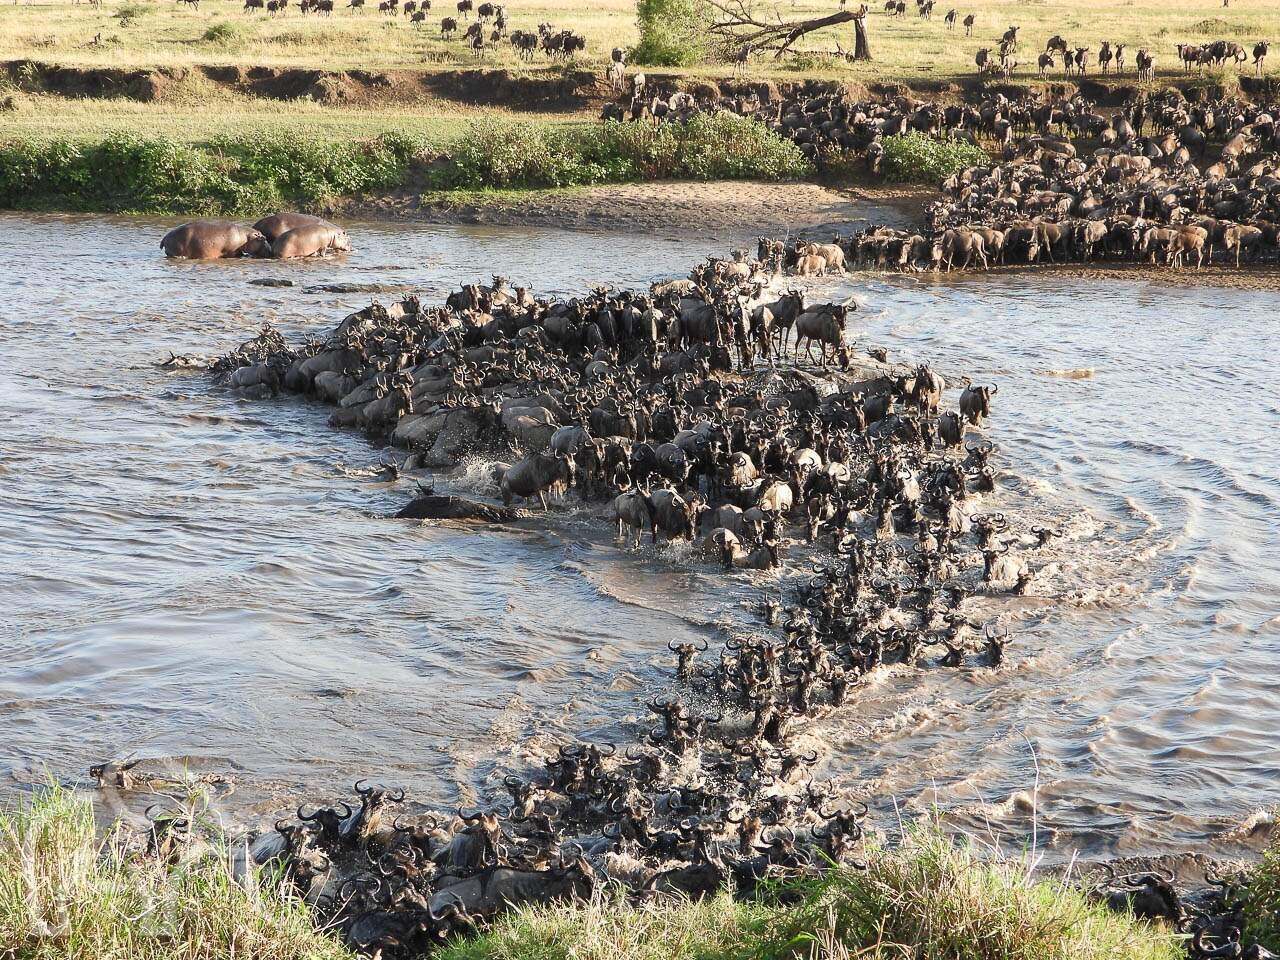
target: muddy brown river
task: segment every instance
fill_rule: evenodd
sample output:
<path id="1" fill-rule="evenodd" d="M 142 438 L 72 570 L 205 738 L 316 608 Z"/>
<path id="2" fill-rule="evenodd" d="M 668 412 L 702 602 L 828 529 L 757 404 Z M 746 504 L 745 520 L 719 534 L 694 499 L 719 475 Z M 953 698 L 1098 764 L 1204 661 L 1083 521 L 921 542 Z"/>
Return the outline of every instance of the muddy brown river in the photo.
<path id="1" fill-rule="evenodd" d="M 781 582 L 725 575 L 678 547 L 621 552 L 595 506 L 482 531 L 385 519 L 412 494 L 412 479 L 388 484 L 372 469 L 382 454 L 359 435 L 330 431 L 327 408 L 293 399 L 241 402 L 200 374 L 156 368 L 168 354 L 223 352 L 269 320 L 289 334 L 322 333 L 371 296 L 251 286 L 251 278 L 406 285 L 427 298 L 498 271 L 543 293 L 577 293 L 599 282 L 642 286 L 746 238 L 663 239 L 520 229 L 353 224 L 358 252 L 339 264 L 167 263 L 156 246 L 164 225 L 146 220 L 0 216 L 0 492 L 0 802 L 50 777 L 76 782 L 92 762 L 134 753 L 152 768 L 223 778 L 214 803 L 232 821 L 252 821 L 295 796 L 324 797 L 358 776 L 376 776 L 437 803 L 489 797 L 497 780 L 564 736 L 634 737 L 644 710 L 638 699 L 669 677 L 665 644 L 751 624 L 754 598 Z M 1031 277 L 943 279 L 854 275 L 834 288 L 861 300 L 854 338 L 1001 386 L 986 434 L 1000 447 L 1001 491 L 982 507 L 1046 518 L 1067 534 L 1041 555 L 1031 597 L 985 601 L 1016 633 L 1001 669 L 882 668 L 851 705 L 805 734 L 824 751 L 824 775 L 871 799 L 884 821 L 940 809 L 955 826 L 1020 839 L 1033 831 L 1052 858 L 1199 850 L 1232 854 L 1257 846 L 1280 772 L 1280 446 L 1271 343 L 1280 294 Z M 485 465 L 477 461 L 455 484 L 483 494 Z"/>

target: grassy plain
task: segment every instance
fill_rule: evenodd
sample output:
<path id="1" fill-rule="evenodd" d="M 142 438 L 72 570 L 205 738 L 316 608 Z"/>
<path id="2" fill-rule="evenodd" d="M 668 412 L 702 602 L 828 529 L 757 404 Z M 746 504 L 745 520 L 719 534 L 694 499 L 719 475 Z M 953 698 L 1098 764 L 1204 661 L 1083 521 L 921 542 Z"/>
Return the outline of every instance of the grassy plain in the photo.
<path id="1" fill-rule="evenodd" d="M 327 69 L 447 69 L 480 65 L 539 71 L 557 69 L 540 55 L 531 66 L 521 63 L 505 43 L 476 60 L 459 39 L 441 40 L 438 27 L 441 16 L 454 14 L 452 0 L 438 0 L 422 29 L 412 28 L 405 18 L 380 15 L 375 8 L 356 12 L 341 8 L 330 17 L 300 15 L 295 5 L 279 16 L 243 12 L 241 0 L 202 0 L 197 10 L 165 0 L 103 0 L 100 7 L 63 0 L 21 0 L 0 15 L 0 61 L 29 58 L 66 64 L 118 67 L 224 64 Z M 846 50 L 852 47 L 852 29 L 848 24 L 812 34 L 800 47 L 811 54 L 794 62 L 752 61 L 747 75 L 783 77 L 813 74 L 863 81 L 927 81 L 971 75 L 976 49 L 993 45 L 1008 25 L 1019 24 L 1023 41 L 1018 76 L 1034 77 L 1036 55 L 1050 35 L 1062 34 L 1073 44 L 1096 48 L 1103 38 L 1128 44 L 1130 72 L 1137 47 L 1150 49 L 1160 72 L 1179 73 L 1175 44 L 1224 38 L 1250 45 L 1259 38 L 1280 41 L 1280 7 L 1268 0 L 1237 0 L 1226 8 L 1217 0 L 940 0 L 930 22 L 916 17 L 912 3 L 905 18 L 889 17 L 877 2 L 868 18 L 874 61 L 854 65 L 831 56 L 838 41 Z M 637 40 L 633 0 L 508 0 L 511 28 L 534 29 L 543 22 L 581 32 L 589 41 L 581 65 L 602 65 L 613 47 L 631 45 Z M 834 0 L 783 0 L 755 6 L 788 19 L 824 15 L 840 9 Z M 973 37 L 944 28 L 943 15 L 951 7 L 978 17 Z M 688 72 L 729 75 L 729 64 L 712 64 Z"/>
<path id="2" fill-rule="evenodd" d="M 460 40 L 442 41 L 437 30 L 441 15 L 454 13 L 452 0 L 437 0 L 426 26 L 415 30 L 404 17 L 386 17 L 375 9 L 356 12 L 340 7 L 332 17 L 301 16 L 295 5 L 279 16 L 243 12 L 241 0 L 201 0 L 198 10 L 166 0 L 103 0 L 99 7 L 62 0 L 21 0 L 0 9 L 0 62 L 27 59 L 78 67 L 189 69 L 149 104 L 109 97 L 83 98 L 52 94 L 18 76 L 0 82 L 0 137 L 54 136 L 92 139 L 119 132 L 164 136 L 200 143 L 222 136 L 293 135 L 340 141 L 395 133 L 444 142 L 460 132 L 468 119 L 491 110 L 423 93 L 420 87 L 360 105 L 324 105 L 306 100 L 272 101 L 208 79 L 193 67 L 205 65 L 251 67 L 430 72 L 499 67 L 523 74 L 547 76 L 573 68 L 600 69 L 614 46 L 627 46 L 637 41 L 633 0 L 508 0 L 511 28 L 532 29 L 544 22 L 582 32 L 588 39 L 587 54 L 572 65 L 551 64 L 541 55 L 531 64 L 522 63 L 506 43 L 475 59 Z M 1060 32 L 1073 44 L 1097 48 L 1102 38 L 1129 44 L 1129 74 L 1138 46 L 1152 50 L 1161 74 L 1181 76 L 1175 44 L 1228 37 L 1250 48 L 1256 39 L 1280 39 L 1280 7 L 1266 0 L 1237 0 L 1227 9 L 1215 0 L 956 0 L 956 10 L 978 16 L 973 38 L 944 28 L 943 17 L 953 0 L 939 0 L 932 21 L 916 17 L 913 3 L 904 18 L 889 17 L 878 2 L 868 18 L 874 61 L 854 65 L 830 54 L 853 45 L 848 25 L 812 34 L 793 61 L 753 60 L 746 74 L 751 79 L 796 80 L 815 76 L 864 83 L 904 81 L 924 85 L 972 76 L 975 50 L 992 45 L 1007 25 L 1020 25 L 1022 44 L 1015 80 L 1033 80 L 1035 56 L 1049 36 Z M 758 6 L 787 19 L 823 15 L 839 8 L 834 0 L 783 0 Z M 596 110 L 517 110 L 512 117 L 541 125 L 581 121 Z M 729 76 L 731 66 L 712 63 L 681 72 L 692 77 Z"/>

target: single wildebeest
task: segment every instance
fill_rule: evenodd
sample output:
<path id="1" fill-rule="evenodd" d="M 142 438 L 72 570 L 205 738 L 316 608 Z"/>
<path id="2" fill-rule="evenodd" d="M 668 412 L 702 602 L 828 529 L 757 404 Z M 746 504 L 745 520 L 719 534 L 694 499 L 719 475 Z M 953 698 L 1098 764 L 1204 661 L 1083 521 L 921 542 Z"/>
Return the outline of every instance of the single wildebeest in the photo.
<path id="1" fill-rule="evenodd" d="M 828 347 L 832 348 L 833 353 L 842 345 L 844 329 L 850 306 L 846 304 L 825 304 L 810 308 L 798 316 L 795 324 L 797 353 L 801 342 L 806 343 L 806 356 L 812 362 L 811 348 L 815 341 L 820 344 L 821 362 L 825 366 L 828 359 Z"/>
<path id="2" fill-rule="evenodd" d="M 545 512 L 548 508 L 546 493 L 557 488 L 566 489 L 572 482 L 575 466 L 571 457 L 544 453 L 539 453 L 527 457 L 515 464 L 506 471 L 499 484 L 504 503 L 509 506 L 516 495 L 526 499 L 537 496 L 541 502 Z"/>
<path id="3" fill-rule="evenodd" d="M 989 415 L 990 398 L 998 393 L 998 386 L 981 386 L 969 385 L 963 391 L 959 400 L 959 410 L 961 415 L 971 423 L 977 426 L 981 426 L 983 419 Z"/>
<path id="4" fill-rule="evenodd" d="M 613 503 L 614 514 L 617 522 L 619 540 L 623 539 L 629 530 L 637 546 L 647 525 L 656 544 L 657 526 L 655 522 L 655 510 L 653 502 L 649 496 L 639 491 L 629 491 L 616 497 Z"/>

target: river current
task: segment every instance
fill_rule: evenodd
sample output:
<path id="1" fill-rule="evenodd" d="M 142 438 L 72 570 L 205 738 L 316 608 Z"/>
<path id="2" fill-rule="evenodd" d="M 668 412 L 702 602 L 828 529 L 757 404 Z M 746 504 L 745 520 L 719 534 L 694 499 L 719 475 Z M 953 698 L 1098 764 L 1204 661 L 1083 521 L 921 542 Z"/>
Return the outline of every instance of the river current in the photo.
<path id="1" fill-rule="evenodd" d="M 496 781 L 564 736 L 634 737 L 645 710 L 639 700 L 669 675 L 668 643 L 747 626 L 762 582 L 705 566 L 680 547 L 620 551 L 595 507 L 478 530 L 386 519 L 412 494 L 413 480 L 388 483 L 374 468 L 386 452 L 327 426 L 328 409 L 295 399 L 241 401 L 200 373 L 158 368 L 169 353 L 222 353 L 270 321 L 288 334 L 323 333 L 371 297 L 254 286 L 252 278 L 404 284 L 429 299 L 498 271 L 540 293 L 580 293 L 599 283 L 644 286 L 746 238 L 662 239 L 543 230 L 352 224 L 358 251 L 338 264 L 166 263 L 156 245 L 165 225 L 146 219 L 0 216 L 0 599 L 0 800 L 51 777 L 76 782 L 92 762 L 135 754 L 155 768 L 219 779 L 215 803 L 233 821 L 251 821 L 296 798 L 330 796 L 359 775 L 391 781 L 434 803 L 460 803 L 493 795 Z M 883 669 L 844 710 L 805 734 L 824 753 L 822 774 L 873 800 L 882 820 L 939 811 L 961 829 L 1037 840 L 1053 858 L 1256 848 L 1280 773 L 1280 444 L 1280 406 L 1270 356 L 1280 294 L 1031 276 L 942 279 L 853 275 L 834 288 L 862 305 L 851 328 L 857 342 L 1001 386 L 986 433 L 999 447 L 1000 491 L 985 508 L 1028 514 L 1060 527 L 1065 536 L 1032 558 L 1038 571 L 1031 597 L 983 601 L 1016 635 L 1003 667 Z M 484 466 L 476 463 L 457 483 L 483 493 Z"/>

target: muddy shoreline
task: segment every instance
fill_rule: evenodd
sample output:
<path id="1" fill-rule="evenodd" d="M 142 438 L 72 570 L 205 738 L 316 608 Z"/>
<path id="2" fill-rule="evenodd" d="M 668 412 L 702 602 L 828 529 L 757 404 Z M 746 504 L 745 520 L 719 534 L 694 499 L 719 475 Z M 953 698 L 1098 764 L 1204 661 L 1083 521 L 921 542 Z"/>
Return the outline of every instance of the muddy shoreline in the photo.
<path id="1" fill-rule="evenodd" d="M 807 183 L 775 183 L 744 181 L 700 182 L 660 181 L 592 187 L 560 191 L 532 191 L 522 194 L 470 195 L 460 201 L 441 194 L 416 194 L 410 191 L 355 204 L 341 212 L 352 218 L 378 221 L 518 227 L 545 227 L 593 232 L 628 232 L 668 236 L 689 234 L 724 236 L 775 234 L 800 231 L 812 236 L 860 230 L 874 222 L 906 227 L 919 222 L 932 191 L 917 187 L 844 187 Z"/>

